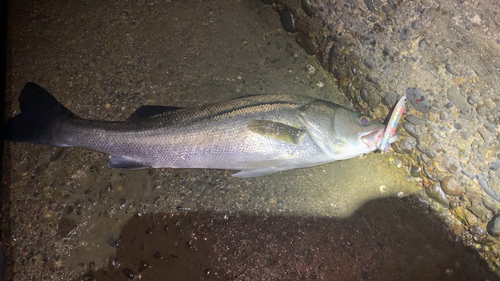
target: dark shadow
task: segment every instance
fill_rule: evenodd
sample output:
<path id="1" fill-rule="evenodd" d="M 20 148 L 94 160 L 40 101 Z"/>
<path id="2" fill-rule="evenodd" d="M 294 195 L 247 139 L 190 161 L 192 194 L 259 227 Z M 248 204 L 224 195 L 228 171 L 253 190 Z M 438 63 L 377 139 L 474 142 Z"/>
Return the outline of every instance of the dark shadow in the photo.
<path id="1" fill-rule="evenodd" d="M 368 280 L 498 280 L 498 276 L 494 274 L 474 250 L 462 246 L 437 217 L 428 212 L 426 207 L 415 198 L 386 198 L 367 202 L 351 217 L 344 219 L 291 216 L 259 216 L 244 214 L 229 215 L 221 213 L 207 212 L 155 214 L 136 216 L 123 227 L 116 257 L 107 268 L 89 272 L 80 280 L 128 280 L 133 278 L 146 280 Z"/>
<path id="2" fill-rule="evenodd" d="M 0 0 L 0 109 L 0 148 L 0 158 L 2 162 L 2 167 L 5 167 L 4 142 L 4 126 L 6 103 L 6 90 L 8 85 L 7 81 L 7 77 L 10 76 L 10 65 L 8 62 L 8 43 L 7 39 L 8 23 L 8 0 Z M 9 219 L 2 218 L 0 229 L 0 235 L 1 239 L 0 244 L 0 281 L 5 280 L 5 252 L 4 245 L 6 242 L 4 237 L 6 237 L 3 230 L 7 228 L 6 223 Z M 7 180 L 3 172 L 9 170 L 0 169 L 0 193 L 2 197 L 0 200 L 0 211 L 5 207 L 3 200 L 8 193 L 4 191 L 3 181 Z"/>

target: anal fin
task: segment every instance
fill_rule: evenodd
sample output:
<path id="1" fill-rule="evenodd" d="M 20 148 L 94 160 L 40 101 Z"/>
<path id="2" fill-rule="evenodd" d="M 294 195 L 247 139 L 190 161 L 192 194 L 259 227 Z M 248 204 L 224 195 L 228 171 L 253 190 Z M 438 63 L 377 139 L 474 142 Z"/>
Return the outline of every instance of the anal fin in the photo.
<path id="1" fill-rule="evenodd" d="M 151 166 L 144 163 L 138 162 L 128 157 L 122 156 L 112 156 L 110 157 L 111 163 L 107 164 L 109 168 L 114 168 L 123 169 L 134 170 L 147 169 L 152 168 Z"/>
<path id="2" fill-rule="evenodd" d="M 232 175 L 234 177 L 240 178 L 253 177 L 257 177 L 265 175 L 271 174 L 282 171 L 274 168 L 259 168 L 261 169 L 257 169 L 243 170 L 239 172 Z"/>

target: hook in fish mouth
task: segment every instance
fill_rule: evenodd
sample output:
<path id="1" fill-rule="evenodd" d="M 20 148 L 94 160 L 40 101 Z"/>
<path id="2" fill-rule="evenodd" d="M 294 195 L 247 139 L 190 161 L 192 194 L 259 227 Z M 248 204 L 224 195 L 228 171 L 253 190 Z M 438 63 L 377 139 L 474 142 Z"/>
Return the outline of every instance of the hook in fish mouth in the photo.
<path id="1" fill-rule="evenodd" d="M 380 129 L 371 131 L 363 133 L 360 133 L 359 138 L 360 136 L 360 139 L 365 145 L 369 147 L 369 148 L 378 147 L 383 138 L 384 133 L 386 129 L 387 128 L 382 128 Z M 399 134 L 395 133 L 390 137 L 389 143 L 391 143 L 395 141 L 399 138 Z"/>

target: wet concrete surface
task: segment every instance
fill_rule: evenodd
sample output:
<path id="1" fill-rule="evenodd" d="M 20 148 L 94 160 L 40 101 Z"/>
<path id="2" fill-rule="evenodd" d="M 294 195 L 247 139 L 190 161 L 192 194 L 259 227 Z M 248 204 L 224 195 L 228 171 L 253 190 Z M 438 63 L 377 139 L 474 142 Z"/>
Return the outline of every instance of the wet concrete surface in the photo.
<path id="1" fill-rule="evenodd" d="M 413 197 L 401 199 L 392 197 L 370 201 L 363 205 L 351 216 L 345 219 L 295 216 L 259 216 L 242 213 L 184 212 L 134 216 L 122 229 L 116 255 L 107 268 L 90 272 L 79 280 L 202 280 L 494 280 L 498 277 L 488 269 L 485 261 L 478 262 L 478 254 L 473 250 L 453 241 L 456 237 L 450 232 L 445 230 L 440 219 L 425 210 L 424 205 Z"/>
<path id="2" fill-rule="evenodd" d="M 429 280 L 495 280 L 496 276 L 479 256 L 489 251 L 489 263 L 494 265 L 496 241 L 485 232 L 487 222 L 496 211 L 477 207 L 472 215 L 469 197 L 444 195 L 457 205 L 451 209 L 438 202 L 439 196 L 422 177 L 423 169 L 416 172 L 404 168 L 419 164 L 415 156 L 392 151 L 386 154 L 374 153 L 358 158 L 251 179 L 232 179 L 233 171 L 169 169 L 142 171 L 111 170 L 106 167 L 109 156 L 81 149 L 62 149 L 33 145 L 7 143 L 6 150 L 2 241 L 6 244 L 8 280 L 163 280 L 234 279 L 238 280 L 315 279 L 351 280 L 355 279 L 402 280 L 417 278 Z M 46 88 L 69 109 L 85 119 L 124 120 L 141 104 L 192 106 L 254 94 L 301 94 L 328 100 L 350 108 L 355 107 L 341 91 L 345 80 L 333 78 L 328 65 L 328 52 L 311 56 L 322 41 L 331 44 L 329 37 L 311 31 L 325 28 L 320 20 L 299 37 L 284 31 L 276 5 L 263 5 L 261 1 L 171 1 L 163 2 L 138 0 L 121 2 L 18 1 L 10 6 L 9 36 L 10 40 L 7 117 L 19 113 L 17 97 L 25 82 L 33 81 Z M 383 120 L 389 109 L 369 110 L 361 103 L 361 109 Z M 367 95 L 367 102 L 377 103 Z"/>
<path id="3" fill-rule="evenodd" d="M 495 270 L 499 269 L 498 241 L 500 220 L 498 216 L 500 167 L 500 101 L 497 93 L 500 88 L 498 81 L 499 62 L 496 58 L 500 50 L 500 32 L 497 15 L 500 11 L 497 1 L 387 1 L 338 1 L 334 2 L 317 0 L 289 1 L 270 2 L 276 11 L 290 19 L 296 28 L 294 32 L 297 42 L 312 30 L 315 36 L 308 36 L 310 41 L 319 44 L 315 51 L 324 68 L 330 71 L 345 94 L 355 103 L 358 110 L 367 112 L 374 117 L 384 118 L 401 95 L 406 95 L 408 100 L 400 128 L 401 138 L 391 146 L 404 161 L 412 174 L 421 178 L 425 191 L 419 194 L 420 198 L 430 203 L 432 209 L 440 213 L 457 235 L 463 238 L 463 242 L 478 249 Z M 491 243 L 479 243 L 487 237 Z"/>

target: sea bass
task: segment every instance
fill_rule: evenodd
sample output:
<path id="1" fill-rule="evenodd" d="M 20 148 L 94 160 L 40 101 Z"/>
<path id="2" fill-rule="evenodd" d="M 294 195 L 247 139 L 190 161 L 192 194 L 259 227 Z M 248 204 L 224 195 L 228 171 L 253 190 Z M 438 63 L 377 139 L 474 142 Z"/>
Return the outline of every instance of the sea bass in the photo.
<path id="1" fill-rule="evenodd" d="M 285 95 L 265 95 L 249 96 L 212 104 L 186 108 L 155 106 L 142 106 L 125 121 L 103 121 L 83 119 L 68 110 L 48 92 L 37 84 L 27 82 L 19 97 L 21 113 L 8 120 L 8 138 L 13 141 L 48 145 L 58 147 L 79 147 L 111 154 L 109 168 L 135 169 L 154 168 L 199 168 L 239 170 L 234 177 L 254 177 L 297 168 L 303 168 L 354 157 L 376 150 L 386 127 L 378 121 L 330 102 L 305 96 Z M 397 140 L 396 134 L 389 142 Z"/>

